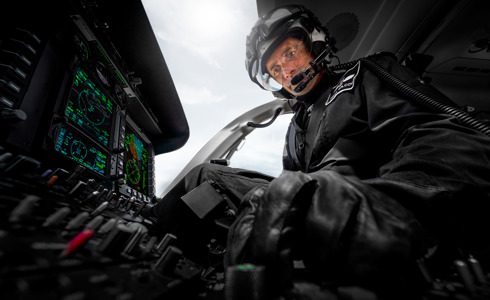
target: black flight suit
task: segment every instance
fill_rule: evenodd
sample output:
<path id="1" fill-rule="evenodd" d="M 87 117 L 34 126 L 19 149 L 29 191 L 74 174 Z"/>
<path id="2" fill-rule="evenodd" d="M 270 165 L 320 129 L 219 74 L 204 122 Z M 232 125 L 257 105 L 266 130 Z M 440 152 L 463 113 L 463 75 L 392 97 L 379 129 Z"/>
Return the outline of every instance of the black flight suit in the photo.
<path id="1" fill-rule="evenodd" d="M 287 277 L 287 264 L 276 257 L 292 258 L 283 253 L 300 245 L 305 265 L 319 281 L 354 280 L 350 283 L 380 288 L 390 285 L 394 275 L 405 261 L 425 255 L 427 249 L 437 248 L 442 242 L 450 244 L 464 252 L 473 254 L 488 265 L 490 180 L 490 136 L 464 126 L 452 115 L 431 112 L 426 108 L 409 100 L 398 91 L 389 87 L 360 61 L 332 85 L 331 78 L 323 78 L 314 92 L 315 99 L 307 98 L 295 104 L 295 112 L 288 130 L 284 158 L 284 172 L 265 188 L 257 189 L 254 194 L 243 201 L 242 210 L 229 235 L 227 264 L 246 262 L 269 265 L 281 270 L 273 275 Z M 369 58 L 409 85 L 435 98 L 450 104 L 438 91 L 420 82 L 415 74 L 397 63 L 391 55 L 379 55 Z M 293 231 L 299 231 L 294 239 L 290 236 Z"/>

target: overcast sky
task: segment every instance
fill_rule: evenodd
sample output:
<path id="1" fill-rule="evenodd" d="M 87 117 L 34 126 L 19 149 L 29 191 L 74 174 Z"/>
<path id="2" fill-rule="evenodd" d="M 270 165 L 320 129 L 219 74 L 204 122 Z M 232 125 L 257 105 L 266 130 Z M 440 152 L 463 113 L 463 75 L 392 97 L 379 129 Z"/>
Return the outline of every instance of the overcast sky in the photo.
<path id="1" fill-rule="evenodd" d="M 218 131 L 244 112 L 274 99 L 271 93 L 263 90 L 249 80 L 245 67 L 245 40 L 257 18 L 256 0 L 142 0 L 183 106 L 190 129 L 190 137 L 187 143 L 180 149 L 170 153 L 160 155 L 156 157 L 156 192 L 159 196 L 168 185 L 207 141 L 215 135 Z M 256 130 L 247 138 L 244 148 L 236 153 L 232 159 L 232 166 L 251 169 L 277 176 L 282 168 L 281 160 L 285 133 L 291 115 L 279 119 L 271 127 Z"/>

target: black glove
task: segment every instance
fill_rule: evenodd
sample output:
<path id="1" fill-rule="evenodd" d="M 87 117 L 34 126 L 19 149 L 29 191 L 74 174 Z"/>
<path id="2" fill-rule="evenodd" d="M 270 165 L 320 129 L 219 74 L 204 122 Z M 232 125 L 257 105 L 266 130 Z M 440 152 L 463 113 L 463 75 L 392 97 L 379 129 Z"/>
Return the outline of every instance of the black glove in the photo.
<path id="1" fill-rule="evenodd" d="M 299 172 L 284 171 L 278 178 L 272 181 L 267 188 L 260 188 L 247 195 L 240 208 L 240 213 L 230 231 L 228 242 L 227 264 L 232 265 L 246 262 L 266 266 L 266 285 L 268 290 L 280 291 L 291 286 L 292 259 L 297 246 L 298 234 L 302 232 L 302 226 L 312 198 L 316 183 L 307 174 Z"/>
<path id="2" fill-rule="evenodd" d="M 284 171 L 277 179 L 273 180 L 267 188 L 256 189 L 242 205 L 241 212 L 230 231 L 228 243 L 228 264 L 251 263 L 266 266 L 266 287 L 273 293 L 280 293 L 292 287 L 292 259 L 302 259 L 311 278 L 321 285 L 357 285 L 378 290 L 399 282 L 401 269 L 412 259 L 421 254 L 419 246 L 420 232 L 419 224 L 412 215 L 401 205 L 384 194 L 354 178 L 349 178 L 332 171 L 321 171 L 309 174 L 298 172 Z"/>
<path id="3" fill-rule="evenodd" d="M 363 286 L 375 290 L 385 290 L 392 285 L 393 290 L 400 283 L 401 275 L 410 262 L 422 254 L 421 240 L 422 236 L 420 225 L 413 215 L 400 204 L 383 193 L 365 184 L 357 178 L 346 177 L 332 171 L 319 171 L 309 175 L 319 183 L 313 197 L 312 202 L 305 221 L 305 230 L 306 242 L 303 246 L 309 251 L 304 257 L 304 264 L 313 277 L 325 282 Z"/>

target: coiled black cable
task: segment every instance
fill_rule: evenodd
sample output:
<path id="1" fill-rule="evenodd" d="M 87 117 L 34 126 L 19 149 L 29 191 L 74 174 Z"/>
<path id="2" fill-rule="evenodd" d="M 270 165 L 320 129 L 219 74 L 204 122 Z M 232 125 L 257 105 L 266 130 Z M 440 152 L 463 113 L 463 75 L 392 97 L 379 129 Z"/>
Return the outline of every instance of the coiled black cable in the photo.
<path id="1" fill-rule="evenodd" d="M 490 126 L 469 115 L 461 109 L 444 104 L 429 96 L 411 87 L 383 68 L 368 58 L 363 58 L 346 63 L 334 66 L 330 68 L 333 71 L 351 68 L 359 61 L 363 62 L 368 68 L 372 72 L 387 84 L 418 104 L 423 106 L 435 112 L 447 114 L 450 114 L 458 118 L 462 124 L 468 127 L 479 131 L 489 136 L 490 136 Z"/>

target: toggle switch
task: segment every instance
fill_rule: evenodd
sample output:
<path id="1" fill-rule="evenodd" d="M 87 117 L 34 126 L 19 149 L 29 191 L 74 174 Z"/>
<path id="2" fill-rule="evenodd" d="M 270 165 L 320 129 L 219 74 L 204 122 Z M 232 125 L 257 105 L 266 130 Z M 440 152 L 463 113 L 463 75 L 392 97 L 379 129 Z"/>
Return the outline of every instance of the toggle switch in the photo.
<path id="1" fill-rule="evenodd" d="M 91 216 L 95 216 L 101 213 L 107 208 L 109 203 L 106 201 L 104 201 L 104 202 L 100 204 L 97 208 L 94 209 L 90 215 Z"/>
<path id="2" fill-rule="evenodd" d="M 156 263 L 154 267 L 156 271 L 163 275 L 170 276 L 172 275 L 178 262 L 181 258 L 183 253 L 180 249 L 174 246 L 169 246 Z"/>
<path id="3" fill-rule="evenodd" d="M 98 198 L 99 196 L 99 192 L 97 191 L 93 191 L 92 193 L 83 200 L 82 199 L 82 204 L 91 202 Z"/>
<path id="4" fill-rule="evenodd" d="M 156 247 L 157 254 L 158 253 L 163 253 L 166 249 L 166 248 L 170 246 L 175 245 L 177 238 L 176 236 L 170 233 L 167 233 Z"/>
<path id="5" fill-rule="evenodd" d="M 80 181 L 70 190 L 71 191 L 67 194 L 72 197 L 76 197 L 82 194 L 82 193 L 85 189 L 87 185 L 85 182 Z"/>

